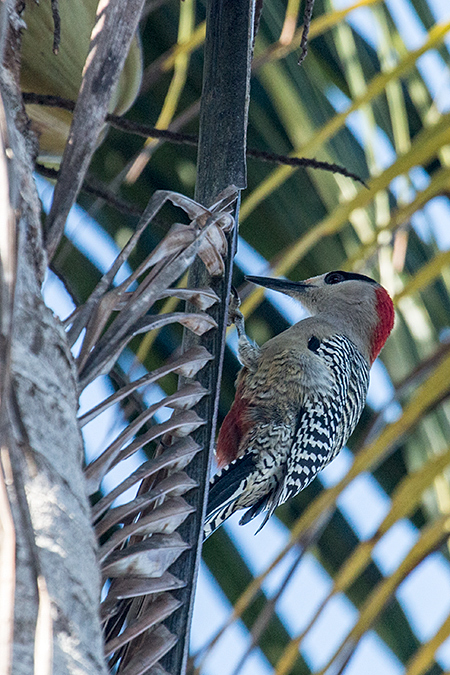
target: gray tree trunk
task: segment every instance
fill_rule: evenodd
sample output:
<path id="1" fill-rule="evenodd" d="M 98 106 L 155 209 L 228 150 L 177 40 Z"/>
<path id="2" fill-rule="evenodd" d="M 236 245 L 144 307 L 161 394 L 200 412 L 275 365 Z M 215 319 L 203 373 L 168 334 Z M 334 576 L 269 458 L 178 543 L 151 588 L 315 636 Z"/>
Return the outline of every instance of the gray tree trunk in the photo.
<path id="1" fill-rule="evenodd" d="M 82 470 L 83 446 L 76 418 L 78 399 L 74 364 L 61 324 L 43 304 L 41 289 L 46 262 L 42 244 L 40 206 L 33 179 L 33 143 L 28 131 L 17 80 L 16 64 L 19 19 L 12 4 L 4 2 L 1 12 L 1 42 L 3 57 L 0 85 L 4 112 L 1 116 L 3 144 L 0 161 L 8 169 L 3 174 L 1 193 L 10 199 L 12 218 L 8 221 L 3 207 L 0 225 L 0 320 L 0 373 L 2 388 L 0 415 L 0 487 L 6 488 L 15 534 L 9 530 L 7 500 L 0 512 L 0 550 L 13 552 L 9 560 L 7 555 L 0 557 L 0 595 L 3 603 L 9 592 L 14 599 L 13 620 L 5 602 L 0 633 L 0 673 L 12 672 L 17 675 L 34 673 L 106 673 L 98 612 L 100 583 L 96 554 L 96 543 L 90 523 L 90 512 Z M 12 651 L 8 643 L 8 619 L 12 630 Z M 16 273 L 12 284 L 7 274 L 8 265 Z"/>

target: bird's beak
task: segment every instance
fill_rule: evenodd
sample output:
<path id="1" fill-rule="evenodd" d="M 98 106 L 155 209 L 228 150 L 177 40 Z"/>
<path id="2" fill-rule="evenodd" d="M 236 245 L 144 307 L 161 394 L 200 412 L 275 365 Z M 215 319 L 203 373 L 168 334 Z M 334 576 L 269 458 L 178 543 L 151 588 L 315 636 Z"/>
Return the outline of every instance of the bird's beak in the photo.
<path id="1" fill-rule="evenodd" d="M 299 293 L 311 287 L 310 284 L 302 282 L 295 282 L 278 278 L 270 278 L 255 276 L 245 276 L 245 279 L 250 282 L 276 291 L 287 293 Z"/>

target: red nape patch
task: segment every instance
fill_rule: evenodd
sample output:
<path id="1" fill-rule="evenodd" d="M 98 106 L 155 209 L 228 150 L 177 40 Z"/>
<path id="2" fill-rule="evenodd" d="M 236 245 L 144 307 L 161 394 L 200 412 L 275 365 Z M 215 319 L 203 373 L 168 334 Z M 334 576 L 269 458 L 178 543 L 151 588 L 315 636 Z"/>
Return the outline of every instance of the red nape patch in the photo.
<path id="1" fill-rule="evenodd" d="M 219 468 L 224 467 L 238 457 L 239 451 L 239 446 L 242 438 L 252 425 L 246 413 L 248 408 L 248 401 L 240 397 L 238 388 L 234 402 L 229 412 L 222 423 L 217 442 L 216 451 L 216 457 Z"/>
<path id="2" fill-rule="evenodd" d="M 371 362 L 373 363 L 383 347 L 394 325 L 394 317 L 395 315 L 393 303 L 388 293 L 383 287 L 376 288 L 376 310 L 378 318 L 378 322 L 373 332 L 371 348 Z"/>

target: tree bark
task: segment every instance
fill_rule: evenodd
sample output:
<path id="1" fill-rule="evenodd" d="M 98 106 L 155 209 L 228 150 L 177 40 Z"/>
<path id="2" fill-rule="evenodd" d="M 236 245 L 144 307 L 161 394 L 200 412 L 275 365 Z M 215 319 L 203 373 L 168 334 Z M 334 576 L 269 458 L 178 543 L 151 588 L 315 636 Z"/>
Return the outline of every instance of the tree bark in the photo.
<path id="1" fill-rule="evenodd" d="M 41 210 L 33 178 L 33 139 L 29 132 L 18 85 L 17 71 L 20 19 L 11 4 L 4 3 L 2 11 L 2 41 L 5 47 L 0 84 L 7 134 L 7 146 L 2 148 L 2 160 L 9 168 L 1 191 L 8 193 L 15 218 L 16 260 L 15 285 L 9 335 L 0 335 L 2 349 L 9 340 L 10 361 L 2 361 L 4 383 L 0 432 L 2 477 L 6 488 L 15 529 L 14 609 L 13 642 L 11 671 L 17 675 L 39 671 L 43 673 L 106 673 L 98 612 L 100 583 L 96 554 L 96 543 L 90 522 L 90 510 L 82 471 L 83 445 L 76 417 L 78 397 L 75 367 L 62 325 L 42 301 L 41 286 L 46 266 L 41 233 Z M 4 266 L 0 266 L 0 284 L 5 285 Z M 0 312 L 6 315 L 9 308 L 4 301 Z M 2 221 L 0 229 L 8 225 Z"/>

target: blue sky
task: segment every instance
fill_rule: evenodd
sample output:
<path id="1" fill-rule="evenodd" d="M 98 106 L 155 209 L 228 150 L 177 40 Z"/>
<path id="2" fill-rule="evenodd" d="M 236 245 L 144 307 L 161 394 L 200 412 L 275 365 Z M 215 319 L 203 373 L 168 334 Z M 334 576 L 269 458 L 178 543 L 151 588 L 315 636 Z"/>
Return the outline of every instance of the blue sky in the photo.
<path id="1" fill-rule="evenodd" d="M 430 639 L 450 612 L 450 567 L 442 554 L 436 553 L 427 558 L 400 586 L 397 596 L 418 638 L 423 641 Z M 276 607 L 278 616 L 293 637 L 303 629 L 331 588 L 332 580 L 311 553 L 305 553 Z M 338 595 L 330 601 L 320 619 L 308 634 L 302 645 L 302 654 L 313 671 L 323 667 L 337 646 L 357 620 L 358 612 L 346 596 Z M 363 540 L 371 536 L 389 509 L 390 499 L 371 475 L 363 474 L 350 484 L 338 500 L 338 507 L 359 538 Z M 275 516 L 255 538 L 252 534 L 259 524 L 238 527 L 237 516 L 224 525 L 253 574 L 263 571 L 287 542 L 290 533 Z M 204 564 L 201 569 L 192 632 L 192 649 L 197 653 L 227 620 L 231 607 Z M 65 234 L 102 270 L 106 270 L 117 253 L 116 245 L 79 206 L 70 213 Z M 375 633 L 371 632 L 363 639 L 345 670 L 345 675 L 396 675 L 404 672 L 403 666 Z M 231 675 L 249 646 L 249 634 L 242 622 L 237 622 L 223 636 L 204 664 L 204 675 Z M 387 533 L 376 547 L 373 557 L 382 574 L 391 574 L 417 539 L 418 533 L 409 521 L 401 520 Z M 414 217 L 414 226 L 422 238 L 435 237 L 441 249 L 450 249 L 450 228 L 448 200 L 439 197 Z M 420 67 L 440 113 L 450 110 L 450 79 L 448 70 L 436 51 L 421 58 Z M 124 426 L 119 409 L 112 408 L 84 430 L 87 453 L 92 460 Z M 388 0 L 389 7 L 409 49 L 417 48 L 425 40 L 425 31 L 406 0 Z M 372 370 L 368 402 L 374 409 L 380 409 L 390 401 L 393 389 L 384 367 L 378 361 Z M 49 273 L 45 288 L 46 302 L 63 318 L 73 307 L 59 280 Z M 257 274 L 265 271 L 267 263 L 241 239 L 236 262 L 243 271 Z M 362 8 L 350 14 L 349 23 L 376 47 L 379 32 L 375 30 L 369 9 Z M 325 486 L 333 485 L 345 475 L 352 463 L 352 454 L 346 449 L 319 477 Z M 263 589 L 268 598 L 275 593 L 300 551 L 294 549 L 267 578 Z M 90 408 L 111 392 L 107 378 L 100 378 L 83 393 L 81 404 L 82 411 Z M 291 322 L 298 321 L 304 316 L 303 309 L 292 300 L 271 291 L 266 295 Z M 255 648 L 238 673 L 242 675 L 264 675 L 273 671 L 260 651 Z M 389 166 L 396 155 L 386 137 L 378 129 L 375 146 L 379 167 Z M 428 0 L 436 19 L 441 21 L 450 19 L 450 3 L 443 0 Z M 410 173 L 413 189 L 423 189 L 429 177 L 419 167 Z M 359 112 L 349 117 L 348 126 L 357 137 L 362 135 L 364 122 Z M 444 669 L 450 669 L 450 639 L 439 649 L 439 661 Z M 37 180 L 44 206 L 48 209 L 52 190 L 42 178 Z M 123 478 L 123 467 L 118 468 L 105 479 L 104 487 L 107 491 Z M 338 90 L 329 91 L 330 100 L 338 111 L 349 103 Z M 162 395 L 157 386 L 145 392 L 150 405 Z M 134 469 L 142 460 L 138 454 L 129 460 L 128 470 Z M 236 352 L 236 337 L 233 332 L 229 338 L 229 347 Z M 398 404 L 389 408 L 391 418 L 399 414 Z M 334 5 L 339 8 L 353 3 L 335 0 Z"/>

